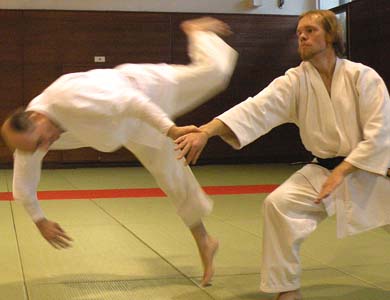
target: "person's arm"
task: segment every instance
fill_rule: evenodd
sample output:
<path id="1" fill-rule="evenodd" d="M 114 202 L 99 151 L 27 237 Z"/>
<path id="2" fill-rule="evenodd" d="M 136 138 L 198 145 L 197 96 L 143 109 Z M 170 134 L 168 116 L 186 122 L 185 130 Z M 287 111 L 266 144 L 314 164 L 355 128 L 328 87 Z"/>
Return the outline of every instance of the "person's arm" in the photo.
<path id="1" fill-rule="evenodd" d="M 329 176 L 323 185 L 321 190 L 315 201 L 315 203 L 319 204 L 322 200 L 329 196 L 343 181 L 346 176 L 358 170 L 358 168 L 346 161 L 344 161 L 334 169 Z"/>
<path id="2" fill-rule="evenodd" d="M 365 68 L 361 72 L 357 82 L 357 91 L 359 96 L 358 101 L 360 126 L 362 129 L 362 139 L 345 159 L 349 163 L 360 169 L 381 175 L 386 176 L 390 166 L 390 100 L 388 91 L 384 82 L 376 72 L 369 68 Z"/>
<path id="3" fill-rule="evenodd" d="M 139 119 L 156 129 L 163 134 L 169 137 L 174 140 L 178 137 L 187 133 L 192 132 L 199 131 L 197 127 L 192 125 L 186 126 L 177 126 L 159 106 L 155 104 L 146 97 L 139 93 L 135 92 L 131 99 L 122 106 L 122 110 L 121 115 Z"/>
<path id="4" fill-rule="evenodd" d="M 219 136 L 227 140 L 238 140 L 233 131 L 221 121 L 218 119 L 214 119 L 206 124 L 201 126 L 199 132 L 189 133 L 176 139 L 175 142 L 177 145 L 175 149 L 181 151 L 177 158 L 181 160 L 184 156 L 188 164 L 196 164 L 197 161 L 208 141 L 208 139 L 214 136 Z"/>
<path id="5" fill-rule="evenodd" d="M 218 135 L 227 143 L 237 150 L 247 145 L 268 132 L 273 128 L 283 123 L 295 121 L 295 94 L 296 74 L 293 69 L 285 75 L 277 78 L 267 87 L 254 97 L 250 97 L 217 117 L 207 124 L 200 127 L 203 133 L 199 133 L 189 134 L 176 140 L 177 145 L 176 149 L 181 151 L 178 159 L 185 157 L 188 163 L 194 163 L 198 160 L 199 156 L 210 137 Z"/>
<path id="6" fill-rule="evenodd" d="M 46 218 L 39 204 L 37 197 L 37 189 L 41 173 L 41 163 L 43 158 L 46 153 L 41 151 L 37 151 L 31 154 L 16 150 L 14 154 L 14 165 L 13 188 L 13 198 L 21 203 L 39 230 L 42 236 L 55 248 L 65 248 L 70 246 L 69 241 L 72 240 L 57 223 L 51 221 Z"/>

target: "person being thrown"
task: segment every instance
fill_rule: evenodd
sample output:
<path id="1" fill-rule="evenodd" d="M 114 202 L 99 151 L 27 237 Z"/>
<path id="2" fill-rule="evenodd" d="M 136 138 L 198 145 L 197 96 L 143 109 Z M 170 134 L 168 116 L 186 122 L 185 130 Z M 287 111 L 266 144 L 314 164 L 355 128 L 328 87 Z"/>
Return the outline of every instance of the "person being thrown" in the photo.
<path id="1" fill-rule="evenodd" d="M 72 239 L 59 224 L 46 218 L 39 204 L 36 193 L 41 173 L 41 161 L 50 149 L 71 149 L 83 147 L 91 147 L 100 151 L 109 152 L 114 151 L 123 146 L 133 153 L 154 177 L 161 188 L 172 200 L 180 217 L 189 228 L 196 242 L 203 265 L 204 271 L 201 285 L 209 285 L 214 273 L 213 259 L 218 247 L 218 240 L 208 234 L 202 220 L 212 210 L 212 202 L 204 192 L 188 166 L 176 159 L 173 140 L 183 134 L 199 130 L 194 126 L 177 127 L 171 119 L 187 112 L 226 88 L 233 73 L 237 58 L 237 52 L 226 44 L 218 35 L 226 35 L 231 33 L 227 24 L 214 18 L 206 17 L 197 19 L 184 21 L 181 26 L 189 41 L 189 55 L 192 63 L 185 65 L 149 64 L 125 64 L 112 69 L 101 69 L 63 75 L 29 103 L 26 109 L 19 109 L 2 124 L 1 133 L 6 143 L 14 152 L 13 194 L 15 199 L 21 202 L 44 238 L 55 248 L 65 248 L 70 246 Z"/>

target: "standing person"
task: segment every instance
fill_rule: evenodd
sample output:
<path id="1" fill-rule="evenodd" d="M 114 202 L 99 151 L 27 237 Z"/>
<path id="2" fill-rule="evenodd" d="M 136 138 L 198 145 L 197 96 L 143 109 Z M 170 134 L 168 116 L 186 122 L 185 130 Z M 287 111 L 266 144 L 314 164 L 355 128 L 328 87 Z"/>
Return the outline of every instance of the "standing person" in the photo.
<path id="1" fill-rule="evenodd" d="M 381 77 L 372 69 L 362 64 L 340 58 L 344 49 L 341 27 L 332 11 L 314 10 L 301 15 L 297 26 L 298 50 L 303 62 L 297 67 L 290 69 L 282 76 L 277 78 L 256 96 L 249 98 L 201 127 L 201 132 L 190 133 L 176 140 L 177 148 L 183 150 L 178 158 L 186 157 L 188 163 L 195 163 L 209 138 L 218 135 L 237 150 L 250 143 L 280 124 L 290 122 L 298 125 L 303 145 L 317 157 L 313 164 L 308 164 L 299 170 L 264 200 L 264 227 L 261 278 L 261 288 L 264 292 L 277 293 L 277 300 L 291 300 L 302 299 L 300 288 L 300 278 L 301 268 L 299 254 L 300 245 L 325 217 L 337 214 L 337 234 L 339 238 L 389 224 L 390 204 L 390 174 L 390 103 L 389 94 Z"/>
<path id="2" fill-rule="evenodd" d="M 58 224 L 46 218 L 39 205 L 36 193 L 41 171 L 41 161 L 49 149 L 72 149 L 82 147 L 92 147 L 100 151 L 111 152 L 123 146 L 130 150 L 150 172 L 164 191 L 173 201 L 179 215 L 190 229 L 199 250 L 204 269 L 201 285 L 208 285 L 214 273 L 213 260 L 218 247 L 218 241 L 209 235 L 201 219 L 212 210 L 212 204 L 196 180 L 189 167 L 178 161 L 174 152 L 174 139 L 187 132 L 198 129 L 194 126 L 178 127 L 170 119 L 188 111 L 222 90 L 227 86 L 234 68 L 237 57 L 237 53 L 216 35 L 230 33 L 228 26 L 221 21 L 207 17 L 183 22 L 181 27 L 189 39 L 189 55 L 192 61 L 190 65 L 179 65 L 125 64 L 112 69 L 99 69 L 86 72 L 63 75 L 29 103 L 27 109 L 16 112 L 5 121 L 2 127 L 2 135 L 10 149 L 15 149 L 14 160 L 13 194 L 15 199 L 20 200 L 43 236 L 54 248 L 65 248 L 70 246 L 71 239 Z"/>

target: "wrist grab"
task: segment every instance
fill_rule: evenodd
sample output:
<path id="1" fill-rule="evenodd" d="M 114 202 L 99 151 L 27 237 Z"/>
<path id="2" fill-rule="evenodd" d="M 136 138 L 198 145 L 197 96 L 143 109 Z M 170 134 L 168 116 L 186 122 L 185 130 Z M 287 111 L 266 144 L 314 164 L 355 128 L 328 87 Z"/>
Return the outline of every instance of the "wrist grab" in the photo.
<path id="1" fill-rule="evenodd" d="M 205 130 L 202 130 L 202 128 L 200 132 L 206 135 L 207 139 L 209 139 L 211 137 L 209 133 Z"/>

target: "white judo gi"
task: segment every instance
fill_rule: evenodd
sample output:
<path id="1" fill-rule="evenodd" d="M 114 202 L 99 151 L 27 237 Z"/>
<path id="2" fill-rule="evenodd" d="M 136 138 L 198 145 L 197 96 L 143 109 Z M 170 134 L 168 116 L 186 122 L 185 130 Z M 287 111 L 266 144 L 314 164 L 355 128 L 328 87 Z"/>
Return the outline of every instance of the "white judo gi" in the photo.
<path id="1" fill-rule="evenodd" d="M 285 75 L 276 79 L 266 88 L 255 97 L 250 98 L 217 117 L 233 131 L 238 139 L 238 143 L 234 140 L 225 140 L 238 150 L 282 123 L 295 123 L 299 128 L 302 141 L 305 147 L 318 158 L 346 157 L 345 160 L 360 169 L 346 177 L 341 186 L 320 204 L 313 203 L 331 171 L 315 164 L 308 164 L 298 171 L 266 198 L 264 205 L 264 226 L 261 289 L 266 292 L 278 292 L 298 289 L 300 285 L 299 276 L 301 271 L 299 255 L 299 248 L 304 239 L 315 230 L 319 222 L 328 216 L 336 213 L 337 223 L 337 234 L 339 238 L 354 234 L 390 223 L 390 178 L 385 176 L 390 164 L 390 104 L 389 95 L 384 82 L 374 70 L 361 64 L 338 58 L 333 76 L 330 96 L 316 68 L 309 62 L 302 62 L 298 67 L 288 70 Z"/>
<path id="2" fill-rule="evenodd" d="M 57 123 L 65 131 L 49 149 L 71 149 L 83 147 L 92 147 L 100 151 L 109 152 L 114 151 L 123 146 L 130 150 L 151 173 L 164 191 L 173 201 L 179 215 L 187 226 L 191 227 L 197 225 L 205 215 L 211 211 L 212 203 L 200 186 L 188 166 L 176 159 L 173 141 L 165 135 L 174 122 L 170 119 L 188 111 L 222 90 L 227 86 L 236 63 L 237 53 L 215 34 L 210 32 L 196 31 L 189 34 L 189 54 L 192 64 L 182 65 L 123 64 L 113 69 L 99 69 L 86 72 L 63 75 L 38 96 L 31 101 L 26 110 L 41 112 Z M 42 160 L 46 153 L 38 150 L 31 154 L 16 150 L 14 156 L 13 194 L 15 199 L 21 202 L 34 221 L 44 218 L 44 214 L 39 205 L 36 192 L 40 177 Z"/>

